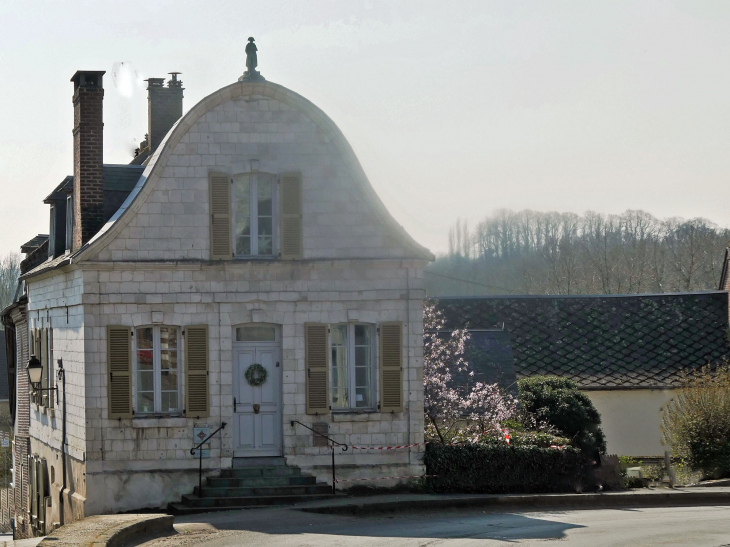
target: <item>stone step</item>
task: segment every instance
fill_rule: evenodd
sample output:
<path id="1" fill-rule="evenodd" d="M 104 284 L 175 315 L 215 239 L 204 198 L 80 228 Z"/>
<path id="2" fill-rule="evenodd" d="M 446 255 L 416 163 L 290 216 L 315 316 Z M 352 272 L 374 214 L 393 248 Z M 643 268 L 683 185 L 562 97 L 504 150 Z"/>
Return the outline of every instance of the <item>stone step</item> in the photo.
<path id="1" fill-rule="evenodd" d="M 273 486 L 306 485 L 312 485 L 316 484 L 316 478 L 296 475 L 291 475 L 287 476 L 261 476 L 238 478 L 231 477 L 211 478 L 207 478 L 207 486 L 213 488 L 231 488 L 254 487 Z"/>
<path id="2" fill-rule="evenodd" d="M 225 508 L 227 509 L 257 506 L 289 505 L 301 502 L 330 498 L 332 495 L 330 487 L 329 494 L 282 495 L 262 496 L 226 497 L 212 497 L 200 498 L 194 495 L 189 495 L 183 496 L 182 504 L 170 504 L 172 505 L 205 510 Z"/>
<path id="3" fill-rule="evenodd" d="M 199 499 L 218 498 L 245 498 L 255 496 L 265 497 L 280 496 L 299 496 L 315 494 L 324 494 L 331 493 L 331 487 L 325 483 L 318 484 L 287 486 L 272 486 L 252 487 L 230 488 L 221 488 L 203 487 L 202 495 L 198 487 L 194 488 L 194 496 Z M 183 502 L 187 503 L 186 496 L 183 496 Z"/>
<path id="4" fill-rule="evenodd" d="M 256 457 L 238 458 L 234 457 L 232 465 L 235 468 L 258 467 L 272 467 L 270 466 L 282 467 L 286 465 L 285 458 L 283 457 Z"/>
<path id="5" fill-rule="evenodd" d="M 252 467 L 228 469 L 221 470 L 220 478 L 237 478 L 260 477 L 301 476 L 301 470 L 296 467 L 260 466 L 258 467 Z"/>

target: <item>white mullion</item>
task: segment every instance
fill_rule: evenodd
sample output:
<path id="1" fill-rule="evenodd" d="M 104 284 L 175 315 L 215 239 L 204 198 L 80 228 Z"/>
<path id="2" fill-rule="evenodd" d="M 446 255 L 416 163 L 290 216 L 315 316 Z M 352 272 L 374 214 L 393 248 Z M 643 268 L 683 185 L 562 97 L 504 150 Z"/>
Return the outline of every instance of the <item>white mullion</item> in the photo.
<path id="1" fill-rule="evenodd" d="M 349 405 L 351 409 L 356 408 L 355 371 L 356 364 L 355 355 L 355 325 L 352 323 L 348 323 L 348 338 L 347 342 L 348 346 L 347 350 L 348 354 L 348 382 L 350 398 L 349 399 Z"/>
<path id="2" fill-rule="evenodd" d="M 251 215 L 251 251 L 253 256 L 258 256 L 259 252 L 258 251 L 258 173 L 254 176 L 252 173 L 250 190 L 251 194 L 251 209 L 250 207 Z"/>

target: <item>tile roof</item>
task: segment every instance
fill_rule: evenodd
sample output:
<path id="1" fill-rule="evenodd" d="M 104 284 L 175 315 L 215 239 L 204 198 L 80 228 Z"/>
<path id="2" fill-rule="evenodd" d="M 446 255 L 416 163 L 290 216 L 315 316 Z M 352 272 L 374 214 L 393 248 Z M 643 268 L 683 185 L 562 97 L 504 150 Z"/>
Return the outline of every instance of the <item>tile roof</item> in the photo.
<path id="1" fill-rule="evenodd" d="M 464 298 L 437 298 L 439 309 L 443 312 L 447 328 L 504 329 L 509 335 L 517 378 L 544 374 L 559 375 L 573 379 L 583 388 L 640 388 L 677 386 L 681 369 L 698 367 L 730 357 L 728 338 L 728 293 L 724 291 L 693 293 L 643 295 L 543 296 Z"/>

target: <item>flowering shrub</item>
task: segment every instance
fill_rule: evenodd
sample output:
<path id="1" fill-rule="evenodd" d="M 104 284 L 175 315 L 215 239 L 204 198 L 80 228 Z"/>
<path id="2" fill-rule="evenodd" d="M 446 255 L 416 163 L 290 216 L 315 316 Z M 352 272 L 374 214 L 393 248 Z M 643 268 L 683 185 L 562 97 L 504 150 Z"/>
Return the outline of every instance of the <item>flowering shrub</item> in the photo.
<path id="1" fill-rule="evenodd" d="M 468 371 L 469 365 L 465 358 L 466 343 L 469 339 L 469 333 L 464 329 L 457 329 L 449 333 L 444 332 L 444 321 L 440 312 L 436 310 L 434 303 L 427 303 L 424 307 L 424 396 L 425 430 L 426 438 L 446 445 L 454 440 L 468 440 L 475 443 L 484 435 L 498 435 L 500 427 L 500 423 L 510 418 L 516 412 L 517 402 L 513 397 L 503 394 L 496 384 L 486 384 L 478 383 L 470 390 L 453 382 L 452 373 Z"/>

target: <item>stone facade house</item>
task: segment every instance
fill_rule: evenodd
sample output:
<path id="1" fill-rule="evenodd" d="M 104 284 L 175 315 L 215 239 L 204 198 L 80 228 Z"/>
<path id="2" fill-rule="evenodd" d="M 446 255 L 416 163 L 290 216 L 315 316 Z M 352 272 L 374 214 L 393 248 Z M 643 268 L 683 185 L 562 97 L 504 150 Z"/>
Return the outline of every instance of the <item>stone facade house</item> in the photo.
<path id="1" fill-rule="evenodd" d="M 30 517 L 38 531 L 93 514 L 161 507 L 190 493 L 198 482 L 198 459 L 190 453 L 198 433 L 228 426 L 211 440 L 203 464 L 207 476 L 245 464 L 251 458 L 275 458 L 322 482 L 330 481 L 331 450 L 296 420 L 348 445 L 416 444 L 423 442 L 422 345 L 423 268 L 433 257 L 394 221 L 375 193 L 350 145 L 331 119 L 307 99 L 276 83 L 244 78 L 207 96 L 178 120 L 168 109 L 178 109 L 177 99 L 165 98 L 165 116 L 153 112 L 162 80 L 150 79 L 150 118 L 172 126 L 161 132 L 153 126 L 131 166 L 103 164 L 103 71 L 74 74 L 74 171 L 46 198 L 52 209 L 47 259 L 23 274 L 27 321 L 27 342 L 18 335 L 18 346 L 42 361 L 44 388 L 59 390 L 33 393 L 29 421 L 32 502 L 38 507 Z M 338 476 L 358 478 L 423 474 L 420 447 L 395 452 L 351 450 L 338 455 Z M 182 84 L 174 75 L 166 88 L 178 93 L 181 114 Z M 18 378 L 23 377 L 27 355 L 18 350 Z"/>

